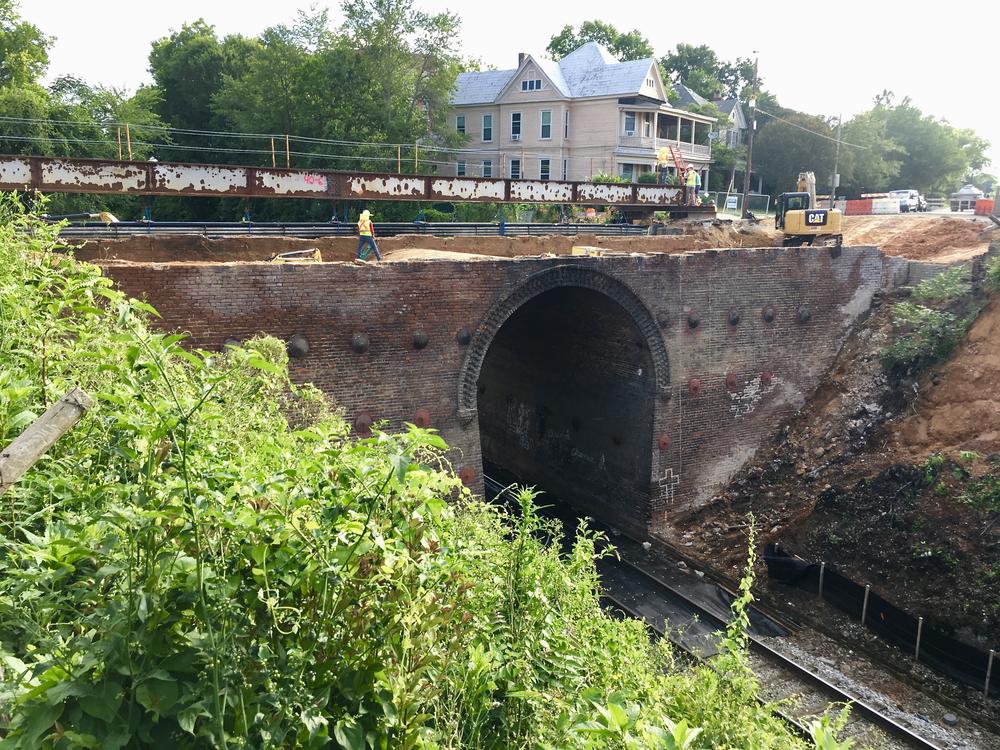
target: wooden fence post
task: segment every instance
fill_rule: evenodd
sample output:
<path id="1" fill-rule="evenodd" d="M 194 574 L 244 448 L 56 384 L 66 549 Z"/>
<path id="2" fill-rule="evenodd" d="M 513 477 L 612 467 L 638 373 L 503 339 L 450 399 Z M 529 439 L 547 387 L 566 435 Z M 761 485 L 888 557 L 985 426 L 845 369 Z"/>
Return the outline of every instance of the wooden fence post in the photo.
<path id="1" fill-rule="evenodd" d="M 0 453 L 0 495 L 4 494 L 40 457 L 81 419 L 94 402 L 91 396 L 81 389 L 73 388 L 51 407 Z"/>

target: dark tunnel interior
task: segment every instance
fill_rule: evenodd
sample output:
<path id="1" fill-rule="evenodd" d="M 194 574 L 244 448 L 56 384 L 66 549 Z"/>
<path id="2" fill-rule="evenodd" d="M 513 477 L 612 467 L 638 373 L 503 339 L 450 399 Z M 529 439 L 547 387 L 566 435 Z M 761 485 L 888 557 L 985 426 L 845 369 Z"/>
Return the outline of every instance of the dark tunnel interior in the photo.
<path id="1" fill-rule="evenodd" d="M 649 348 L 631 316 L 612 298 L 587 288 L 563 287 L 540 294 L 521 306 L 498 331 L 485 357 L 478 383 L 478 408 L 484 468 L 536 487 L 586 513 L 618 527 L 644 527 L 650 485 L 655 374 Z"/>

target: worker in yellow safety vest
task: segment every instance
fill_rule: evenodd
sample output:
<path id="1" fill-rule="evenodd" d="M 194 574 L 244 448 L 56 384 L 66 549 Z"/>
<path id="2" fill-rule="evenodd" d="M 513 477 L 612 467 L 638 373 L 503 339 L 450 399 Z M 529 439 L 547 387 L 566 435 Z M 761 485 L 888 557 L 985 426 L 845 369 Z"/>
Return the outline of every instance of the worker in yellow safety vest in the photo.
<path id="1" fill-rule="evenodd" d="M 697 199 L 697 195 L 698 175 L 693 166 L 688 165 L 685 178 L 686 192 L 686 196 L 688 205 L 696 205 Z"/>
<path id="2" fill-rule="evenodd" d="M 361 212 L 357 225 L 359 237 L 359 241 L 357 251 L 357 260 L 368 261 L 369 251 L 374 251 L 376 261 L 380 262 L 381 258 L 379 250 L 375 242 L 374 235 L 374 228 L 370 216 L 370 211 L 366 210 Z"/>

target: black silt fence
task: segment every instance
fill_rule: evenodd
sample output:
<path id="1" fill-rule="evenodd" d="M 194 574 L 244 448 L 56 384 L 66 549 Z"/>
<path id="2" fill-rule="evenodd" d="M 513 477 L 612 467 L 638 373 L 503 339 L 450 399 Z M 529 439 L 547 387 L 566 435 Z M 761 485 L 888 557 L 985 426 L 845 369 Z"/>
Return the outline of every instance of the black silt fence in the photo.
<path id="1" fill-rule="evenodd" d="M 987 684 L 987 673 L 993 671 L 991 652 L 976 648 L 954 638 L 898 608 L 873 591 L 869 591 L 866 604 L 866 588 L 831 568 L 790 555 L 774 543 L 765 549 L 765 560 L 770 578 L 820 594 L 820 580 L 822 575 L 821 597 L 841 610 L 864 621 L 866 627 L 887 642 L 893 644 L 919 661 L 956 680 L 996 696 L 1000 696 L 1000 679 L 993 675 Z"/>

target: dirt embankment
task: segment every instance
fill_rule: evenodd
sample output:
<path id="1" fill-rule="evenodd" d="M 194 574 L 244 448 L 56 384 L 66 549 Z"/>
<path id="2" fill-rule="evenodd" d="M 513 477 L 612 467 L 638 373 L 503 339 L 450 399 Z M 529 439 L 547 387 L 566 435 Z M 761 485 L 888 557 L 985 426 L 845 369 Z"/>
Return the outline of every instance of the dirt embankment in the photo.
<path id="1" fill-rule="evenodd" d="M 823 560 L 912 613 L 994 646 L 1000 637 L 1000 473 L 1000 296 L 987 304 L 950 360 L 919 375 L 896 381 L 881 367 L 880 356 L 892 338 L 891 311 L 893 300 L 887 299 L 849 339 L 822 387 L 714 502 L 679 522 L 679 535 L 707 560 L 721 566 L 737 567 L 745 557 L 745 515 L 749 510 L 763 529 L 760 542 L 775 542 L 810 560 Z M 780 597 L 782 584 L 772 584 L 772 590 Z"/>
<path id="2" fill-rule="evenodd" d="M 896 461 L 922 461 L 931 453 L 942 453 L 956 459 L 961 451 L 974 451 L 983 455 L 1000 454 L 1000 300 L 994 299 L 982 312 L 951 359 L 937 369 L 905 417 L 889 426 L 889 443 Z"/>
<path id="3" fill-rule="evenodd" d="M 888 255 L 905 257 L 913 259 L 943 261 L 961 260 L 986 251 L 990 238 L 983 233 L 994 225 L 986 220 L 964 217 L 905 215 L 884 216 L 850 216 L 844 218 L 844 242 L 848 245 L 877 245 Z"/>
<path id="4" fill-rule="evenodd" d="M 476 256 L 495 258 L 569 254 L 573 246 L 584 245 L 620 252 L 671 253 L 722 247 L 758 247 L 775 245 L 774 232 L 762 227 L 730 226 L 694 227 L 682 235 L 626 237 L 600 237 L 584 234 L 573 236 L 550 235 L 519 237 L 437 237 L 425 235 L 405 235 L 379 239 L 378 243 L 385 260 L 437 259 Z M 140 236 L 123 239 L 88 241 L 75 252 L 79 259 L 93 261 L 111 260 L 137 262 L 243 262 L 266 261 L 278 254 L 296 250 L 319 248 L 324 261 L 351 261 L 356 255 L 357 239 L 352 237 L 306 239 L 251 236 L 215 239 L 189 235 L 185 236 Z"/>

